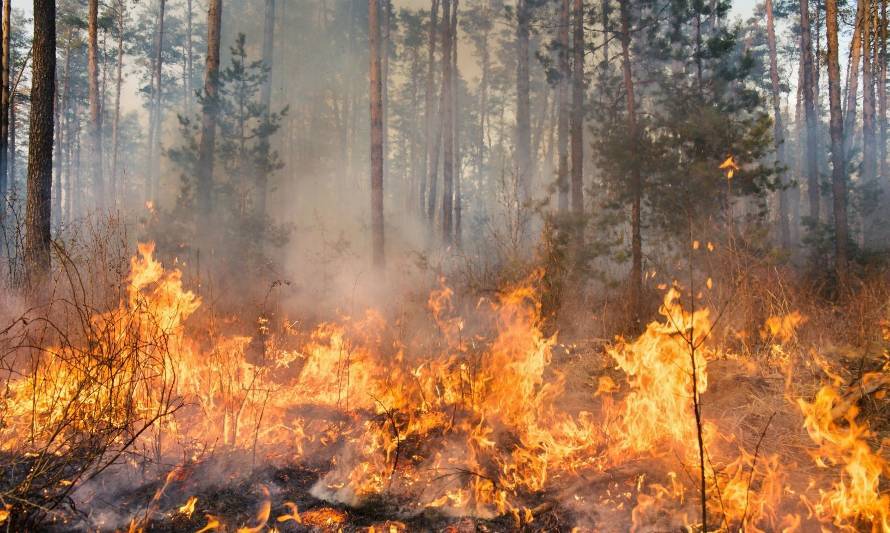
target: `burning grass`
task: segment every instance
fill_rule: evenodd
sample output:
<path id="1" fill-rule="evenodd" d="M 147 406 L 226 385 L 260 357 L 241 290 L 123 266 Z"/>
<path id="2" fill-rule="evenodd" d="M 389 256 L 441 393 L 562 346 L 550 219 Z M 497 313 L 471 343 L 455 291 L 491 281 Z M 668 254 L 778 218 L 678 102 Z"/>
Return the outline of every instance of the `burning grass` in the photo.
<path id="1" fill-rule="evenodd" d="M 856 410 L 859 399 L 882 400 L 887 367 L 859 377 L 869 390 L 854 398 L 844 391 L 846 380 L 829 361 L 804 351 L 794 334 L 807 320 L 799 311 L 769 318 L 762 326 L 768 357 L 732 352 L 715 337 L 715 320 L 708 309 L 685 310 L 678 290 L 667 290 L 659 316 L 637 339 L 617 339 L 604 349 L 560 344 L 556 335 L 544 334 L 538 288 L 542 272 L 467 308 L 443 281 L 427 300 L 429 328 L 411 328 L 374 310 L 307 328 L 285 320 L 272 325 L 263 317 L 260 336 L 226 334 L 225 320 L 204 311 L 202 299 L 187 289 L 179 271 L 165 269 L 145 244 L 131 262 L 122 301 L 101 310 L 74 303 L 67 308 L 81 328 L 74 330 L 47 319 L 24 318 L 5 331 L 4 413 L 0 427 L 4 481 L 0 487 L 1 523 L 28 525 L 55 523 L 57 529 L 252 531 L 299 529 L 460 530 L 464 527 L 601 530 L 699 529 L 702 472 L 709 530 L 804 531 L 821 524 L 842 529 L 890 530 L 886 481 L 888 466 L 875 432 Z M 818 362 L 804 381 L 802 361 Z"/>

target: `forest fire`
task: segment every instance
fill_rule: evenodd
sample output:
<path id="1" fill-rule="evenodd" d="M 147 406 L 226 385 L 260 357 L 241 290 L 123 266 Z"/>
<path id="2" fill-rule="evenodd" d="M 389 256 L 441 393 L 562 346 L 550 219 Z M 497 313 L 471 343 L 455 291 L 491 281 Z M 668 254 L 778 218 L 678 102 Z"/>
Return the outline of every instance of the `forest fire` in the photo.
<path id="1" fill-rule="evenodd" d="M 152 420 L 133 448 L 154 449 L 160 458 L 194 457 L 195 449 L 221 443 L 218 454 L 247 450 L 280 461 L 325 464 L 310 492 L 319 499 L 360 509 L 374 498 L 398 502 L 398 515 L 411 517 L 436 508 L 446 516 L 505 520 L 514 527 L 531 524 L 555 506 L 576 507 L 585 500 L 624 514 L 635 529 L 695 524 L 695 503 L 701 496 L 693 480 L 699 459 L 695 443 L 700 435 L 705 451 L 706 506 L 714 523 L 760 531 L 803 531 L 816 521 L 847 529 L 870 523 L 875 531 L 888 528 L 888 497 L 880 487 L 888 462 L 869 443 L 870 432 L 851 403 L 839 417 L 834 413 L 845 401 L 832 385 L 823 386 L 812 401 L 798 399 L 801 422 L 812 442 L 805 448 L 820 471 L 805 481 L 792 478 L 787 457 L 762 445 L 763 433 L 752 450 L 743 446 L 734 434 L 721 431 L 708 412 L 697 425 L 694 404 L 707 392 L 709 363 L 720 359 L 709 310 L 685 311 L 675 288 L 665 292 L 660 321 L 652 322 L 636 340 L 618 340 L 606 349 L 617 371 L 609 386 L 590 390 L 582 406 L 567 401 L 564 378 L 553 362 L 558 337 L 541 332 L 541 307 L 535 288 L 543 273 L 479 303 L 475 320 L 491 325 L 471 332 L 465 319 L 454 314 L 452 291 L 444 283 L 430 294 L 427 305 L 438 336 L 423 344 L 394 337 L 394 327 L 373 310 L 359 319 L 322 324 L 310 331 L 283 330 L 283 338 L 269 338 L 265 361 L 249 361 L 246 337 L 217 337 L 210 346 L 191 333 L 202 325 L 190 322 L 203 302 L 186 288 L 180 271 L 165 269 L 153 256 L 152 245 L 142 245 L 132 261 L 125 301 L 115 310 L 89 317 L 108 344 L 92 348 L 99 354 L 133 349 L 121 359 L 135 362 L 106 370 L 115 376 L 85 374 L 75 348 L 48 348 L 29 373 L 11 381 L 2 431 L 3 452 L 32 456 L 48 449 L 59 457 L 77 450 L 70 440 L 46 449 L 54 437 L 43 432 L 71 419 L 61 431 L 74 434 L 83 428 L 120 425 L 126 417 Z M 258 511 L 238 531 L 262 531 L 271 521 L 328 528 L 349 520 L 347 511 L 323 507 L 301 510 L 290 500 L 274 505 L 269 487 L 261 486 Z M 195 465 L 174 468 L 130 529 L 141 531 L 164 516 L 156 513 L 165 492 L 187 482 Z M 217 513 L 197 513 L 202 498 L 193 495 L 174 510 L 191 524 L 192 515 L 207 516 L 203 531 L 220 530 L 227 519 Z M 109 398 L 108 379 L 134 384 L 128 398 Z M 793 327 L 804 320 L 797 314 L 769 319 L 766 328 Z M 152 356 L 151 373 L 136 363 L 142 350 Z M 135 340 L 155 339 L 165 333 L 164 345 L 141 344 Z M 181 407 L 171 411 L 162 403 L 172 401 Z M 577 527 L 595 527 L 582 519 Z M 155 419 L 147 413 L 168 413 Z"/>

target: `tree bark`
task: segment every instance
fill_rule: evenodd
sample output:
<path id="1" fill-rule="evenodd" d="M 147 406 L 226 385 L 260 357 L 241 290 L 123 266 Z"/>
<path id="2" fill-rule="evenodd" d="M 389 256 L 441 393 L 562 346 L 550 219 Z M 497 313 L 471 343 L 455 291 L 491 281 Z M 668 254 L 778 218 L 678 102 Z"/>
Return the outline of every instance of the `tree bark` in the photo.
<path id="1" fill-rule="evenodd" d="M 854 29 L 851 40 L 848 70 L 847 91 L 844 114 L 844 148 L 845 164 L 851 160 L 856 117 L 859 71 L 862 48 L 861 44 L 864 21 L 864 2 L 859 0 L 854 25 Z"/>
<path id="2" fill-rule="evenodd" d="M 780 96 L 779 77 L 777 63 L 776 39 L 774 23 L 773 0 L 766 0 L 765 5 L 767 20 L 767 36 L 769 52 L 771 89 L 772 102 L 774 118 L 774 145 L 776 153 L 776 164 L 781 168 L 785 163 L 785 149 L 784 145 L 785 135 L 780 105 Z M 788 247 L 790 243 L 790 235 L 788 217 L 788 208 L 787 177 L 783 168 L 778 176 L 781 188 L 779 192 L 779 232 L 780 242 L 783 247 Z"/>
<path id="3" fill-rule="evenodd" d="M 516 162 L 517 180 L 519 184 L 520 203 L 525 204 L 529 199 L 532 177 L 531 146 L 530 113 L 529 49 L 530 19 L 531 15 L 528 0 L 517 0 L 517 77 L 516 84 L 517 88 L 516 121 Z"/>
<path id="4" fill-rule="evenodd" d="M 812 223 L 817 224 L 820 218 L 820 201 L 818 155 L 818 123 L 814 75 L 814 64 L 809 19 L 809 0 L 800 0 L 801 52 L 803 76 L 804 110 L 806 125 L 806 149 L 805 154 L 806 170 L 809 204 L 809 217 Z"/>
<path id="5" fill-rule="evenodd" d="M 157 29 L 155 44 L 155 53 L 152 64 L 152 91 L 150 103 L 150 123 L 148 145 L 148 158 L 146 166 L 146 201 L 156 201 L 158 192 L 156 155 L 162 122 L 161 118 L 162 106 L 161 98 L 163 63 L 163 46 L 165 11 L 166 0 L 159 0 L 159 5 Z"/>
<path id="6" fill-rule="evenodd" d="M 583 0 L 574 0 L 573 11 L 574 30 L 573 35 L 573 91 L 572 95 L 573 103 L 571 122 L 571 168 L 572 208 L 575 213 L 579 215 L 583 212 L 583 137 L 584 111 L 584 59 L 585 55 L 584 42 L 584 23 Z"/>
<path id="7" fill-rule="evenodd" d="M 385 264 L 384 247 L 383 188 L 383 130 L 382 121 L 383 105 L 380 55 L 381 51 L 380 26 L 379 15 L 380 8 L 378 0 L 369 0 L 369 11 L 370 85 L 369 93 L 370 101 L 370 120 L 371 200 L 372 257 L 374 266 L 381 269 Z"/>
<path id="8" fill-rule="evenodd" d="M 453 128 L 454 158 L 455 165 L 454 174 L 454 236 L 453 241 L 459 249 L 462 245 L 462 202 L 461 189 L 462 173 L 461 136 L 461 112 L 459 86 L 460 76 L 458 68 L 458 20 L 459 0 L 454 0 L 452 12 L 452 82 L 451 86 L 452 100 Z"/>
<path id="9" fill-rule="evenodd" d="M 425 139 L 423 150 L 424 170 L 420 180 L 419 195 L 420 213 L 427 213 L 426 196 L 428 184 L 435 180 L 437 170 L 433 160 L 433 151 L 439 149 L 435 146 L 433 137 L 435 96 L 435 56 L 437 44 L 437 23 L 439 0 L 432 0 L 431 3 L 426 86 L 424 119 Z"/>
<path id="10" fill-rule="evenodd" d="M 10 58 L 11 28 L 11 0 L 0 0 L 0 8 L 2 8 L 2 30 L 0 34 L 1 41 L 0 46 L 0 86 L 0 125 L 0 223 L 5 219 L 6 201 L 9 179 L 8 163 L 10 151 L 10 103 L 11 99 L 10 74 L 11 65 Z"/>
<path id="11" fill-rule="evenodd" d="M 186 89 L 185 102 L 186 116 L 191 116 L 191 104 L 194 90 L 192 86 L 193 80 L 193 27 L 192 23 L 193 9 L 193 0 L 187 0 L 186 7 L 186 69 L 187 73 L 186 80 Z"/>
<path id="12" fill-rule="evenodd" d="M 642 323 L 641 297 L 642 291 L 642 254 L 641 221 L 642 179 L 637 161 L 632 161 L 630 170 L 631 212 L 631 229 L 632 263 L 629 284 L 629 294 L 632 326 L 635 330 L 639 330 Z M 630 29 L 628 0 L 620 0 L 621 34 L 621 47 L 627 119 L 628 140 L 635 143 L 638 137 L 635 109 L 635 90 L 630 59 Z"/>
<path id="13" fill-rule="evenodd" d="M 883 179 L 887 179 L 888 175 L 887 146 L 887 89 L 886 85 L 887 79 L 887 41 L 888 37 L 887 18 L 887 0 L 880 0 L 881 9 L 879 30 L 880 40 L 879 69 L 879 82 L 877 87 L 879 140 L 878 144 L 879 148 L 879 174 Z"/>
<path id="14" fill-rule="evenodd" d="M 100 105 L 100 90 L 98 76 L 98 0 L 89 0 L 88 5 L 88 78 L 89 94 L 91 151 L 90 152 L 90 170 L 92 175 L 93 185 L 94 204 L 97 209 L 102 210 L 106 204 L 103 170 L 101 114 Z"/>
<path id="15" fill-rule="evenodd" d="M 864 6 L 862 41 L 863 93 L 863 109 L 862 126 L 863 130 L 862 171 L 862 178 L 866 184 L 873 183 L 877 176 L 877 159 L 875 131 L 875 91 L 872 50 L 873 40 L 873 3 L 869 0 L 863 0 Z"/>
<path id="16" fill-rule="evenodd" d="M 55 80 L 56 64 L 56 9 L 55 0 L 34 0 L 34 23 L 28 173 L 27 202 L 25 228 L 25 246 L 24 255 L 28 278 L 33 285 L 45 282 L 50 269 L 52 164 L 53 152 Z"/>
<path id="17" fill-rule="evenodd" d="M 836 238 L 835 247 L 835 266 L 839 284 L 843 287 L 847 281 L 847 240 L 848 236 L 845 159 L 843 149 L 843 122 L 840 103 L 840 77 L 838 39 L 837 0 L 826 0 L 827 59 L 828 63 L 830 121 L 831 146 L 833 206 Z"/>
<path id="18" fill-rule="evenodd" d="M 559 45 L 558 61 L 559 71 L 558 99 L 559 103 L 558 130 L 558 168 L 557 173 L 558 209 L 560 213 L 567 213 L 569 205 L 568 147 L 569 143 L 569 83 L 572 76 L 569 59 L 569 52 L 570 0 L 561 0 L 560 18 L 558 35 Z"/>
<path id="19" fill-rule="evenodd" d="M 117 57 L 114 111 L 112 129 L 112 163 L 110 179 L 111 201 L 111 206 L 117 206 L 119 201 L 118 193 L 119 179 L 118 173 L 119 157 L 121 100 L 123 59 L 124 47 L 125 11 L 125 0 L 118 0 L 117 5 L 117 19 L 118 28 Z"/>
<path id="20" fill-rule="evenodd" d="M 442 97 L 443 107 L 440 111 L 443 123 L 443 180 L 442 203 L 442 236 L 443 242 L 446 246 L 450 245 L 452 240 L 453 210 L 454 133 L 453 126 L 452 77 L 452 43 L 453 39 L 451 23 L 451 0 L 443 0 L 443 21 L 445 22 L 443 43 L 442 66 L 443 75 L 442 84 Z"/>
<path id="21" fill-rule="evenodd" d="M 263 108 L 266 120 L 268 121 L 271 113 L 272 70 L 274 49 L 274 35 L 276 0 L 266 0 L 265 7 L 263 49 L 263 62 L 268 70 L 267 77 L 261 89 L 261 104 Z M 257 176 L 257 196 L 255 209 L 258 217 L 262 220 L 266 217 L 266 212 L 268 181 L 268 176 L 265 171 L 260 171 Z M 267 141 L 263 144 L 264 155 L 268 157 L 270 149 Z"/>
<path id="22" fill-rule="evenodd" d="M 218 81 L 220 61 L 220 37 L 223 0 L 209 0 L 207 21 L 208 33 L 207 41 L 208 45 L 205 66 L 205 72 L 202 117 L 202 130 L 199 148 L 197 199 L 199 215 L 200 232 L 209 230 L 209 219 L 213 204 L 213 185 L 214 159 L 218 106 Z"/>

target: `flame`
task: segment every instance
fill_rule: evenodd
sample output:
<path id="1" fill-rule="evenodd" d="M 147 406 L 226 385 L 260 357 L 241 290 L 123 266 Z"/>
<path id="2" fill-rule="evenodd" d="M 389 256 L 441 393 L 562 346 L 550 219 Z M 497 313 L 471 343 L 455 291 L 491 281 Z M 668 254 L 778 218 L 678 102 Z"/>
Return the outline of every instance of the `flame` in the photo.
<path id="1" fill-rule="evenodd" d="M 731 179 L 734 177 L 734 173 L 740 168 L 732 155 L 729 155 L 720 165 L 718 168 L 725 171 L 727 179 Z"/>
<path id="2" fill-rule="evenodd" d="M 205 516 L 207 520 L 207 524 L 201 529 L 196 531 L 196 533 L 205 533 L 211 531 L 216 531 L 220 529 L 221 523 L 218 518 L 212 515 L 208 514 Z"/>
<path id="3" fill-rule="evenodd" d="M 811 404 L 800 398 L 797 403 L 805 417 L 804 426 L 813 442 L 819 447 L 813 454 L 814 460 L 822 466 L 836 465 L 840 467 L 840 475 L 829 490 L 820 489 L 820 498 L 812 504 L 816 514 L 820 519 L 841 527 L 852 528 L 858 519 L 874 524 L 876 530 L 890 531 L 890 495 L 882 493 L 880 487 L 882 474 L 888 467 L 886 460 L 869 446 L 867 439 L 872 436 L 867 424 L 857 422 L 858 408 L 851 404 L 842 415 L 847 424 L 845 428 L 835 423 L 835 409 L 842 401 L 840 394 L 832 386 L 822 386 Z"/>
<path id="4" fill-rule="evenodd" d="M 802 325 L 807 322 L 807 317 L 795 310 L 790 313 L 779 316 L 772 316 L 767 319 L 765 323 L 764 328 L 761 332 L 761 338 L 765 339 L 770 338 L 776 339 L 784 343 L 789 342 L 794 336 L 798 328 Z"/>
<path id="5" fill-rule="evenodd" d="M 187 500 L 187 502 L 178 508 L 178 512 L 184 515 L 189 519 L 194 512 L 195 506 L 198 500 L 194 495 Z"/>
<path id="6" fill-rule="evenodd" d="M 278 516 L 276 520 L 278 522 L 284 522 L 293 521 L 299 524 L 303 523 L 302 522 L 301 517 L 298 511 L 298 507 L 294 502 L 287 501 L 282 504 L 288 509 L 289 512 L 285 514 Z"/>

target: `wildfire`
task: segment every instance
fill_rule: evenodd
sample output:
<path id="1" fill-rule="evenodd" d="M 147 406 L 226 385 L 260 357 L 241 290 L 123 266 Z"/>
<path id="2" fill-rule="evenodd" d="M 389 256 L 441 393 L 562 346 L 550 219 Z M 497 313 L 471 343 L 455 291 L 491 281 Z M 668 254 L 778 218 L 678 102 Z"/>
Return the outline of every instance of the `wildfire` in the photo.
<path id="1" fill-rule="evenodd" d="M 193 452 L 188 443 L 223 443 L 227 449 L 257 450 L 258 454 L 293 459 L 321 453 L 333 460 L 311 491 L 317 497 L 353 505 L 384 494 L 398 498 L 407 514 L 432 507 L 453 514 L 512 518 L 517 527 L 530 523 L 554 504 L 539 505 L 541 494 L 557 499 L 570 478 L 575 502 L 583 502 L 584 479 L 645 460 L 660 463 L 662 474 L 639 475 L 628 492 L 602 500 L 627 508 L 634 526 L 645 530 L 669 514 L 670 527 L 695 526 L 688 504 L 699 496 L 687 468 L 698 461 L 698 432 L 709 457 L 704 474 L 709 491 L 708 510 L 725 524 L 749 531 L 793 531 L 803 527 L 801 515 L 782 510 L 790 495 L 805 502 L 816 520 L 848 528 L 860 520 L 890 531 L 889 496 L 879 489 L 888 467 L 880 451 L 869 447 L 869 426 L 857 420 L 857 409 L 831 386 L 820 389 L 812 403 L 797 399 L 817 464 L 838 472 L 833 481 L 792 490 L 786 458 L 771 450 L 745 449 L 707 417 L 697 426 L 694 405 L 708 392 L 710 365 L 724 355 L 710 338 L 714 325 L 708 309 L 684 310 L 678 290 L 667 290 L 657 319 L 636 339 L 618 339 L 605 349 L 617 373 L 597 377 L 582 406 L 566 404 L 567 380 L 552 364 L 558 336 L 544 333 L 538 286 L 542 272 L 475 305 L 472 322 L 457 312 L 455 294 L 442 279 L 427 301 L 435 340 L 416 341 L 396 334 L 396 328 L 374 309 L 305 331 L 293 326 L 280 333 L 264 322 L 269 340 L 262 363 L 248 357 L 249 337 L 227 336 L 190 321 L 200 319 L 201 299 L 185 288 L 180 271 L 164 269 L 149 243 L 132 260 L 124 302 L 88 320 L 106 334 L 84 341 L 92 351 L 74 343 L 48 350 L 28 377 L 10 381 L 0 433 L 0 450 L 33 452 L 34 443 L 51 436 L 33 432 L 59 423 L 72 406 L 90 414 L 65 430 L 74 433 L 145 417 L 149 429 L 136 440 L 145 449 L 164 441 L 169 455 Z M 323 528 L 340 527 L 348 514 L 331 506 L 300 511 L 292 501 L 274 521 Z M 807 318 L 794 312 L 767 320 L 762 335 L 771 342 L 788 343 Z M 239 533 L 257 532 L 268 528 L 274 501 L 264 485 L 257 513 Z M 123 355 L 121 367 L 86 371 L 77 357 L 81 352 Z M 132 520 L 134 531 L 150 520 L 164 490 L 182 474 L 180 468 L 172 470 L 143 515 Z M 135 383 L 126 398 L 106 400 L 103 383 L 112 379 Z M 192 495 L 177 511 L 188 519 L 194 514 L 198 498 Z M 208 513 L 202 532 L 223 529 L 221 518 Z M 406 531 L 400 521 L 375 525 L 375 531 Z M 10 506 L 0 509 L 0 524 L 9 519 Z M 179 408 L 167 413 L 164 408 L 174 401 Z M 467 324 L 482 324 L 471 333 Z"/>

